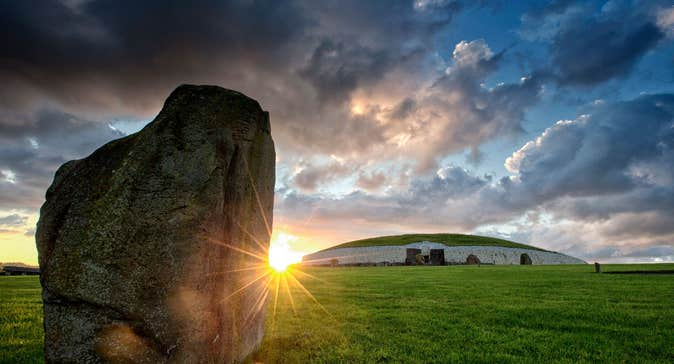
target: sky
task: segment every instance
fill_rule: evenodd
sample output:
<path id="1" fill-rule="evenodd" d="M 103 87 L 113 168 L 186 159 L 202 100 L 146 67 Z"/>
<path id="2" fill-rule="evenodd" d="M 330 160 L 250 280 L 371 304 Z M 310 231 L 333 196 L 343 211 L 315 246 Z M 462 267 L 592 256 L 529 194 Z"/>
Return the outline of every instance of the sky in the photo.
<path id="1" fill-rule="evenodd" d="M 69 160 L 83 158 L 107 142 L 139 130 L 156 116 L 168 94 L 180 84 L 212 84 L 244 92 L 270 112 L 277 155 L 274 230 L 294 252 L 307 253 L 353 239 L 402 233 L 439 232 L 469 233 L 500 237 L 598 262 L 674 262 L 674 7 L 670 1 L 452 1 L 448 0 L 330 1 L 189 1 L 120 1 L 102 0 L 22 1 L 0 0 L 3 41 L 0 57 L 0 261 L 37 263 L 34 230 L 45 193 L 58 166 Z"/>

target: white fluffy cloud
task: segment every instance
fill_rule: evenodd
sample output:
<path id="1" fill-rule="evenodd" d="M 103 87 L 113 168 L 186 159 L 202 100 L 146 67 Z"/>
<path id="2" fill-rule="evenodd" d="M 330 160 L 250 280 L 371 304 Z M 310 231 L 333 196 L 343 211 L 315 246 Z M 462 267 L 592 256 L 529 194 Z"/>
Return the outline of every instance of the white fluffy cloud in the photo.
<path id="1" fill-rule="evenodd" d="M 658 11 L 656 16 L 657 20 L 657 24 L 661 31 L 665 33 L 669 37 L 674 37 L 674 6 L 667 8 L 662 8 Z"/>
<path id="2" fill-rule="evenodd" d="M 494 54 L 483 39 L 478 39 L 470 42 L 463 40 L 456 45 L 452 54 L 455 64 L 459 67 L 468 67 L 477 65 L 480 61 L 487 61 L 491 59 Z"/>

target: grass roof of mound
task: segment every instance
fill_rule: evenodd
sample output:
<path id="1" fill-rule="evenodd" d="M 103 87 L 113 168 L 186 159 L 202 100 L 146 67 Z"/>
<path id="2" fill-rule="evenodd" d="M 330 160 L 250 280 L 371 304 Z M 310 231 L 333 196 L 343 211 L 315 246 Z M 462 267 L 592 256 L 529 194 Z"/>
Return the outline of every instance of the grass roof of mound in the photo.
<path id="1" fill-rule="evenodd" d="M 405 245 L 412 243 L 424 241 L 439 243 L 449 246 L 493 246 L 528 249 L 543 251 L 545 250 L 532 246 L 518 243 L 503 239 L 475 235 L 455 234 L 403 234 L 405 235 L 384 236 L 351 241 L 328 248 L 323 250 L 329 250 L 341 248 Z"/>

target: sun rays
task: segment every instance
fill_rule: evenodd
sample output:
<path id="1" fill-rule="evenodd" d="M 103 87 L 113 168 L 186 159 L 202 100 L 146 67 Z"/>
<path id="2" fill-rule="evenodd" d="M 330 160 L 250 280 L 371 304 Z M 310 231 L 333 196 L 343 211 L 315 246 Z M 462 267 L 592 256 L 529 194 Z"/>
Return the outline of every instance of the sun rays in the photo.
<path id="1" fill-rule="evenodd" d="M 277 319 L 280 304 L 285 300 L 295 316 L 299 315 L 296 305 L 298 291 L 323 312 L 330 319 L 335 319 L 328 311 L 298 278 L 307 279 L 313 279 L 328 283 L 304 271 L 299 265 L 301 261 L 301 254 L 290 250 L 288 243 L 293 237 L 289 234 L 280 232 L 274 234 L 266 255 L 258 251 L 251 251 L 225 243 L 213 241 L 212 242 L 229 249 L 236 254 L 243 254 L 249 262 L 245 266 L 213 274 L 216 275 L 241 274 L 245 279 L 239 286 L 222 298 L 221 304 L 226 305 L 240 295 L 247 295 L 251 297 L 245 300 L 250 303 L 240 312 L 242 325 L 247 325 L 255 321 L 259 314 L 264 314 L 265 304 L 270 303 L 266 312 L 270 312 L 271 333 L 276 329 Z"/>
<path id="2" fill-rule="evenodd" d="M 224 241 L 220 238 L 207 238 L 208 242 L 225 248 L 232 254 L 241 256 L 232 260 L 231 269 L 219 272 L 213 272 L 208 276 L 222 276 L 222 279 L 232 279 L 237 284 L 224 293 L 220 301 L 224 305 L 245 303 L 241 307 L 240 317 L 242 325 L 246 325 L 259 319 L 268 301 L 271 305 L 271 326 L 274 331 L 281 296 L 287 300 L 294 315 L 298 314 L 296 303 L 297 298 L 292 295 L 298 291 L 316 305 L 331 318 L 332 316 L 298 278 L 325 281 L 303 271 L 299 265 L 302 261 L 302 253 L 293 250 L 291 246 L 298 238 L 283 230 L 271 231 L 271 216 L 266 216 L 260 196 L 245 156 L 244 159 L 245 169 L 248 175 L 254 201 L 263 224 L 266 234 L 234 219 L 234 230 L 238 229 L 238 237 L 241 241 Z"/>
<path id="3" fill-rule="evenodd" d="M 234 245 L 212 238 L 207 239 L 209 243 L 215 244 L 229 249 L 231 253 L 243 255 L 245 263 L 238 267 L 229 270 L 211 273 L 214 276 L 240 275 L 243 281 L 221 299 L 221 304 L 227 304 L 238 296 L 244 294 L 253 296 L 246 301 L 251 303 L 241 314 L 242 322 L 245 325 L 264 310 L 265 304 L 269 301 L 272 314 L 271 318 L 272 328 L 275 324 L 279 303 L 282 296 L 286 299 L 295 315 L 298 313 L 296 309 L 296 299 L 293 295 L 293 290 L 296 295 L 298 290 L 330 317 L 332 316 L 298 278 L 314 279 L 324 281 L 302 270 L 299 264 L 302 260 L 302 254 L 292 250 L 290 245 L 297 238 L 285 231 L 274 231 L 271 236 L 269 247 L 264 250 L 265 244 L 241 225 L 237 224 L 245 239 L 253 241 L 246 245 L 238 244 Z"/>

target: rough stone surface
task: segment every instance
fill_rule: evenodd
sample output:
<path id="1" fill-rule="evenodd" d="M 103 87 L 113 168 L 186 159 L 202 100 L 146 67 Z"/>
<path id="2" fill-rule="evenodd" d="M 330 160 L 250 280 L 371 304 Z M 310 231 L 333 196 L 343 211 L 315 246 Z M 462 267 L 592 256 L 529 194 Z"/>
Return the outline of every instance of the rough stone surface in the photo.
<path id="1" fill-rule="evenodd" d="M 243 290 L 237 290 L 266 272 L 262 260 L 268 245 L 272 219 L 275 156 L 268 116 L 256 101 L 236 92 L 213 86 L 182 85 L 170 95 L 158 116 L 140 132 L 106 144 L 85 159 L 67 162 L 58 170 L 46 197 L 36 231 L 43 290 L 46 362 L 220 363 L 243 360 L 262 340 L 266 300 L 265 279 L 258 280 Z"/>
<path id="2" fill-rule="evenodd" d="M 468 256 L 472 254 L 477 257 L 482 264 L 507 264 L 520 265 L 521 254 L 526 254 L 530 257 L 532 264 L 586 264 L 586 262 L 570 256 L 555 252 L 527 249 L 492 246 L 459 246 L 451 247 L 438 243 L 425 241 L 398 246 L 382 246 L 347 248 L 341 248 L 322 251 L 304 256 L 303 265 L 326 265 L 326 260 L 338 259 L 337 265 L 345 265 L 386 262 L 390 264 L 404 263 L 407 256 L 407 249 L 420 249 L 422 255 L 429 255 L 431 249 L 443 249 L 446 264 L 465 264 Z"/>

